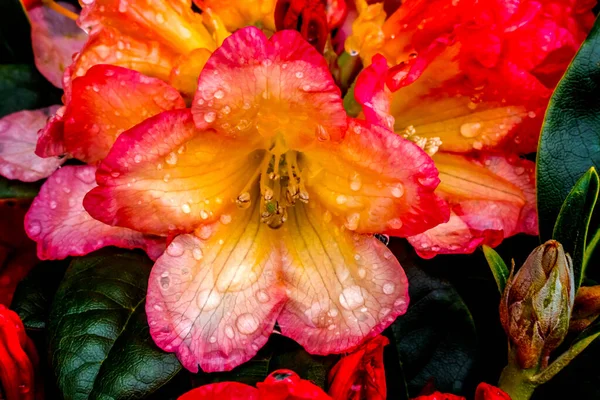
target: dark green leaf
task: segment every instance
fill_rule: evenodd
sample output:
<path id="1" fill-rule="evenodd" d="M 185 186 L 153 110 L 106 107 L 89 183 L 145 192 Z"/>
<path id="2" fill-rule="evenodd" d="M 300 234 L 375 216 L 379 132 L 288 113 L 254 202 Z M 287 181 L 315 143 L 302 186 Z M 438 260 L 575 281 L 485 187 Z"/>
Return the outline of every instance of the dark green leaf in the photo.
<path id="1" fill-rule="evenodd" d="M 146 257 L 137 253 L 110 249 L 76 259 L 70 265 L 53 301 L 49 321 L 49 352 L 58 384 L 66 400 L 77 399 L 140 399 L 153 392 L 173 377 L 182 368 L 172 353 L 165 353 L 157 348 L 150 337 L 144 310 L 147 281 L 152 262 Z"/>
<path id="2" fill-rule="evenodd" d="M 584 257 L 587 240 L 587 232 L 590 220 L 599 192 L 599 178 L 594 168 L 590 168 L 577 182 L 565 200 L 557 219 L 553 233 L 553 238 L 562 244 L 564 248 L 572 257 L 575 282 L 575 291 L 580 287 L 584 274 Z"/>
<path id="3" fill-rule="evenodd" d="M 500 294 L 503 294 L 509 274 L 509 271 L 506 265 L 500 256 L 495 250 L 488 246 L 484 244 L 483 249 L 484 254 L 492 273 L 496 282 Z"/>
<path id="4" fill-rule="evenodd" d="M 600 22 L 596 21 L 595 25 L 562 79 L 559 83 L 550 101 L 543 128 L 538 151 L 537 170 L 538 205 L 541 238 L 544 242 L 549 239 L 556 219 L 563 203 L 572 188 L 580 177 L 592 166 L 600 167 L 600 95 Z"/>
<path id="5" fill-rule="evenodd" d="M 0 62 L 4 64 L 9 63 L 33 63 L 33 54 L 31 42 L 30 25 L 23 6 L 19 0 L 2 0 L 0 3 Z"/>
<path id="6" fill-rule="evenodd" d="M 11 307 L 19 316 L 27 329 L 45 329 L 52 300 L 65 272 L 66 266 L 66 262 L 42 262 L 33 268 L 24 280 L 20 282 L 15 291 L 12 302 Z"/>
<path id="7" fill-rule="evenodd" d="M 410 396 L 415 397 L 426 384 L 432 380 L 437 390 L 444 392 L 460 393 L 474 365 L 477 352 L 477 337 L 472 316 L 460 296 L 451 284 L 431 276 L 414 264 L 411 258 L 400 260 L 409 278 L 410 305 L 407 313 L 396 320 L 392 325 L 398 351 L 402 365 Z"/>
<path id="8" fill-rule="evenodd" d="M 387 328 L 382 334 L 390 340 L 390 344 L 384 348 L 384 361 L 386 382 L 387 394 L 387 399 L 404 400 L 408 400 L 409 398 L 407 384 L 404 375 L 402 364 L 399 358 L 397 350 L 395 345 L 396 341 L 395 337 L 391 328 Z"/>
<path id="9" fill-rule="evenodd" d="M 4 116 L 8 114 L 26 109 L 35 109 L 55 104 L 60 104 L 61 91 L 53 86 L 41 76 L 33 65 L 19 65 L 0 65 L 0 102 L 0 117 Z"/>
<path id="10" fill-rule="evenodd" d="M 0 200 L 7 199 L 30 200 L 34 198 L 38 194 L 41 184 L 37 182 L 35 183 L 28 183 L 22 182 L 15 180 L 9 180 L 5 178 L 0 176 Z"/>

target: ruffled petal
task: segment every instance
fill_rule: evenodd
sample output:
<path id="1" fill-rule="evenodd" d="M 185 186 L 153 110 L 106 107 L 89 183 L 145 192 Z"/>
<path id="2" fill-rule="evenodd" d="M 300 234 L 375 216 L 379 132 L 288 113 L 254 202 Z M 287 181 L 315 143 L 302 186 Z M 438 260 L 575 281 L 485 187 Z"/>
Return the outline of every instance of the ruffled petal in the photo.
<path id="1" fill-rule="evenodd" d="M 62 80 L 65 69 L 72 63 L 73 54 L 80 51 L 87 39 L 87 34 L 72 20 L 45 6 L 41 5 L 29 10 L 28 14 L 31 25 L 32 46 L 34 51 L 36 68 L 56 87 L 62 88 Z M 60 2 L 59 4 L 66 9 L 75 10 L 75 7 L 69 4 Z"/>
<path id="2" fill-rule="evenodd" d="M 446 221 L 449 213 L 446 203 L 434 193 L 439 182 L 438 173 L 432 160 L 416 145 L 383 128 L 353 119 L 344 140 L 339 144 L 328 143 L 315 146 L 303 155 L 301 166 L 309 194 L 321 201 L 327 210 L 325 219 L 335 217 L 348 229 L 362 233 L 384 233 L 396 236 L 411 236 L 422 232 Z"/>
<path id="3" fill-rule="evenodd" d="M 62 259 L 68 256 L 77 256 L 84 255 L 106 246 L 115 246 L 128 249 L 137 248 L 149 250 L 149 255 L 156 257 L 160 251 L 160 247 L 164 245 L 164 239 L 146 236 L 132 230 L 108 226 L 92 218 L 83 208 L 82 201 L 85 194 L 95 186 L 94 174 L 96 168 L 92 166 L 66 166 L 55 172 L 43 185 L 38 195 L 34 200 L 25 218 L 25 228 L 28 235 L 31 239 L 37 242 L 37 251 L 39 259 Z"/>
<path id="4" fill-rule="evenodd" d="M 397 316 L 404 314 L 408 305 L 408 281 L 402 268 L 389 249 L 373 236 L 352 233 L 326 221 L 323 217 L 325 210 L 315 200 L 307 205 L 297 205 L 291 209 L 288 220 L 281 228 L 283 275 L 289 299 L 277 320 L 282 334 L 296 340 L 310 353 L 325 354 L 344 352 L 358 345 L 364 340 L 377 335 L 394 321 Z"/>
<path id="5" fill-rule="evenodd" d="M 197 92 L 192 105 L 192 111 L 197 127 L 208 125 L 227 136 L 259 136 L 268 141 L 280 134 L 283 138 L 284 146 L 290 149 L 299 150 L 319 140 L 339 141 L 343 136 L 346 126 L 346 117 L 339 91 L 332 78 L 324 58 L 295 31 L 283 31 L 275 33 L 269 40 L 258 28 L 248 27 L 236 32 L 224 41 L 223 45 L 216 50 L 206 64 L 200 75 Z"/>
<path id="6" fill-rule="evenodd" d="M 163 111 L 176 108 L 184 108 L 185 104 L 177 90 L 158 79 L 147 77 L 135 71 L 110 65 L 98 65 L 91 68 L 84 77 L 73 80 L 71 103 L 67 106 L 64 118 L 64 139 L 66 151 L 72 156 L 88 163 L 93 163 L 105 157 L 119 134 L 146 119 Z"/>
<path id="7" fill-rule="evenodd" d="M 210 131 L 197 131 L 188 108 L 164 112 L 146 120 L 120 136 L 108 155 L 99 166 L 97 176 L 98 186 L 87 195 L 84 202 L 85 208 L 97 219 L 111 225 L 123 226 L 150 234 L 170 234 L 178 232 L 191 232 L 200 225 L 228 218 L 236 208 L 234 200 L 239 196 L 259 166 L 262 159 L 247 142 L 222 136 Z"/>
<path id="8" fill-rule="evenodd" d="M 273 242 L 272 231 L 259 220 L 259 207 L 257 203 L 254 207 L 236 214 L 233 221 L 223 221 L 201 227 L 196 236 L 188 234 L 177 236 L 156 263 L 150 275 L 146 308 L 151 334 L 158 346 L 166 351 L 175 352 L 183 366 L 193 372 L 198 372 L 198 365 L 206 372 L 229 370 L 252 358 L 267 341 L 285 299 L 279 268 L 280 260 Z"/>
<path id="9" fill-rule="evenodd" d="M 259 394 L 258 389 L 248 385 L 237 382 L 220 382 L 195 388 L 179 397 L 178 400 L 259 400 Z"/>
<path id="10" fill-rule="evenodd" d="M 47 108 L 31 111 L 21 111 L 6 116 L 0 119 L 0 174 L 6 178 L 29 182 L 36 181 L 48 177 L 66 160 L 57 158 L 41 158 L 35 154 L 38 130 L 45 126 L 47 120 L 59 107 L 53 106 Z"/>
<path id="11" fill-rule="evenodd" d="M 130 0 L 126 1 L 116 0 L 93 0 L 84 5 L 79 21 L 80 25 L 89 29 L 96 30 L 106 27 L 114 28 L 126 35 L 143 39 L 158 41 L 179 53 L 187 53 L 198 48 L 214 49 L 215 44 L 210 34 L 202 23 L 202 16 L 194 12 L 191 7 L 191 1 L 183 0 Z"/>
<path id="12" fill-rule="evenodd" d="M 437 192 L 448 201 L 452 210 L 452 215 L 450 221 L 420 235 L 408 239 L 422 257 L 429 258 L 437 254 L 457 254 L 470 253 L 482 243 L 493 247 L 499 244 L 502 239 L 519 233 L 534 234 L 538 233 L 535 194 L 535 166 L 533 162 L 515 157 L 506 157 L 494 155 L 482 155 L 475 157 L 439 153 L 434 156 L 434 160 L 440 172 L 441 181 Z"/>

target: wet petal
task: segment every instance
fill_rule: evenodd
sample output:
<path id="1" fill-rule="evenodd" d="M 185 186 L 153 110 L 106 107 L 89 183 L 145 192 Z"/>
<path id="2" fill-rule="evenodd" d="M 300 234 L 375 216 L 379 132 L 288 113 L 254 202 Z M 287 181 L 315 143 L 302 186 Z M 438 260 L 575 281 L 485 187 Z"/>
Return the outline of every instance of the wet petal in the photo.
<path id="1" fill-rule="evenodd" d="M 83 208 L 82 201 L 85 194 L 95 186 L 94 174 L 96 168 L 92 166 L 66 166 L 55 172 L 43 185 L 38 195 L 34 200 L 25 218 L 25 229 L 30 238 L 37 242 L 37 251 L 39 259 L 62 259 L 68 256 L 75 256 L 84 255 L 106 246 L 115 246 L 130 249 L 134 248 L 151 249 L 150 255 L 157 256 L 157 248 L 164 239 L 149 237 L 128 229 L 109 226 L 93 219 Z"/>
<path id="2" fill-rule="evenodd" d="M 273 372 L 262 382 L 257 383 L 257 386 L 261 400 L 333 400 L 319 387 L 308 380 L 301 379 L 299 375 L 290 370 L 284 369 L 280 369 Z"/>
<path id="3" fill-rule="evenodd" d="M 343 141 L 339 145 L 329 144 L 316 147 L 304 154 L 301 165 L 309 194 L 323 203 L 330 217 L 337 218 L 348 229 L 362 233 L 385 233 L 396 236 L 409 236 L 420 233 L 438 224 L 446 221 L 448 217 L 448 209 L 445 203 L 434 191 L 439 182 L 437 171 L 431 159 L 416 145 L 383 128 L 357 120 L 353 120 Z"/>
<path id="4" fill-rule="evenodd" d="M 389 249 L 373 236 L 354 233 L 341 229 L 323 219 L 324 210 L 315 200 L 307 205 L 297 205 L 290 209 L 289 220 L 281 227 L 283 273 L 289 299 L 277 321 L 283 334 L 295 340 L 311 353 L 324 354 L 344 352 L 358 345 L 367 338 L 376 336 L 408 308 L 408 283 L 404 271 Z"/>
<path id="5" fill-rule="evenodd" d="M 121 135 L 106 158 L 100 164 L 97 175 L 98 186 L 88 194 L 84 202 L 86 209 L 96 218 L 108 224 L 127 227 L 146 233 L 163 234 L 178 232 L 191 232 L 199 225 L 229 218 L 232 211 L 236 209 L 235 200 L 241 193 L 260 164 L 261 158 L 248 143 L 219 135 L 211 131 L 197 131 L 188 109 L 165 112 L 147 120 Z"/>
<path id="6" fill-rule="evenodd" d="M 258 400 L 259 396 L 258 389 L 248 385 L 237 382 L 219 382 L 195 388 L 179 397 L 178 400 Z"/>
<path id="7" fill-rule="evenodd" d="M 41 158 L 35 154 L 38 130 L 44 127 L 48 118 L 57 110 L 58 105 L 33 111 L 21 111 L 6 116 L 0 119 L 0 174 L 6 178 L 29 182 L 35 181 L 45 178 L 54 172 L 65 160 L 57 158 Z"/>
<path id="8" fill-rule="evenodd" d="M 197 233 L 198 237 L 189 234 L 177 236 L 156 263 L 150 276 L 146 308 L 152 336 L 159 347 L 166 351 L 175 352 L 184 367 L 193 372 L 198 372 L 198 365 L 206 372 L 229 370 L 250 359 L 267 341 L 284 301 L 285 295 L 280 279 L 279 266 L 280 262 L 271 238 L 272 231 L 260 221 L 258 212 L 260 208 L 257 204 L 246 211 L 238 211 L 231 223 L 223 221 L 201 227 Z"/>
<path id="9" fill-rule="evenodd" d="M 212 53 L 205 49 L 197 49 L 192 52 L 179 58 L 176 63 L 170 74 L 169 79 L 170 84 L 178 90 L 185 96 L 186 100 L 191 103 L 197 88 L 198 77 L 203 68 Z"/>
<path id="10" fill-rule="evenodd" d="M 137 0 L 93 0 L 85 3 L 78 24 L 89 29 L 99 29 L 99 27 L 112 27 L 129 36 L 145 39 L 158 41 L 179 53 L 187 53 L 197 48 L 203 48 L 214 49 L 215 44 L 211 36 L 202 23 L 202 16 L 194 12 L 191 7 L 191 1 L 181 0 L 172 1 L 168 0 L 153 0 L 149 1 Z"/>
<path id="11" fill-rule="evenodd" d="M 346 118 L 339 91 L 332 78 L 324 58 L 295 31 L 282 31 L 275 34 L 269 39 L 257 28 L 247 27 L 236 32 L 224 41 L 223 45 L 216 50 L 206 64 L 200 75 L 197 92 L 192 106 L 192 111 L 197 127 L 208 125 L 222 133 L 231 136 L 258 136 L 270 140 L 281 134 L 286 147 L 298 150 L 314 142 L 318 139 L 339 141 L 345 132 Z"/>
<path id="12" fill-rule="evenodd" d="M 72 20 L 45 6 L 41 5 L 28 11 L 28 15 L 31 23 L 32 46 L 34 51 L 36 68 L 54 85 L 62 89 L 62 80 L 65 69 L 72 63 L 73 54 L 80 51 L 87 39 L 87 34 Z M 75 10 L 74 6 L 66 3 L 58 2 L 61 6 L 70 10 Z"/>
<path id="13" fill-rule="evenodd" d="M 70 80 L 83 75 L 93 66 L 99 64 L 109 64 L 135 70 L 145 75 L 155 77 L 167 81 L 175 60 L 177 53 L 158 41 L 140 39 L 124 35 L 118 29 L 104 28 L 96 32 L 91 33 L 89 39 L 67 72 L 65 90 L 70 96 Z"/>
<path id="14" fill-rule="evenodd" d="M 250 2 L 239 0 L 230 1 L 216 0 L 194 0 L 194 3 L 203 11 L 208 9 L 216 14 L 222 21 L 228 31 L 233 32 L 247 26 L 260 26 L 274 33 L 275 29 L 274 15 L 276 0 L 257 0 Z"/>
<path id="15" fill-rule="evenodd" d="M 421 256 L 428 258 L 438 254 L 454 254 L 471 253 L 480 243 L 495 247 L 504 238 L 520 233 L 537 234 L 537 220 L 535 196 L 535 167 L 533 162 L 515 157 L 506 157 L 490 155 L 481 155 L 477 157 L 468 157 L 442 153 L 433 156 L 440 173 L 441 182 L 437 192 L 449 202 L 453 214 L 449 223 L 440 225 L 425 233 L 408 239 Z"/>
<path id="16" fill-rule="evenodd" d="M 367 121 L 392 129 L 394 125 L 394 121 L 389 112 L 391 93 L 385 84 L 386 76 L 388 71 L 387 60 L 382 56 L 378 54 L 373 57 L 372 64 L 361 71 L 357 78 L 354 93 L 357 102 L 362 106 L 363 112 Z"/>
<path id="17" fill-rule="evenodd" d="M 158 79 L 145 76 L 135 71 L 109 65 L 97 65 L 88 70 L 85 76 L 75 79 L 72 84 L 72 97 L 64 115 L 64 138 L 66 151 L 74 157 L 91 164 L 104 158 L 120 133 L 150 117 L 166 110 L 185 107 L 184 101 L 176 90 Z"/>

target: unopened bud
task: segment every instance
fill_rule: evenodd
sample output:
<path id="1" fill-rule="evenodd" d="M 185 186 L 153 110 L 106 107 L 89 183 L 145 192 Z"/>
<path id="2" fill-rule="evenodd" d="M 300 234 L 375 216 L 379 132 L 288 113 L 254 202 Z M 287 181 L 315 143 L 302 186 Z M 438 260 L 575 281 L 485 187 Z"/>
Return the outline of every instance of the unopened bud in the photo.
<path id="1" fill-rule="evenodd" d="M 543 367 L 547 364 L 550 353 L 563 341 L 568 329 L 574 301 L 574 283 L 571 257 L 564 252 L 562 245 L 554 240 L 550 240 L 534 250 L 519 270 L 507 283 L 500 305 L 500 318 L 521 368 L 527 369 L 536 366 L 541 362 Z"/>
<path id="2" fill-rule="evenodd" d="M 589 326 L 600 314 L 600 285 L 588 287 L 580 287 L 576 295 L 572 316 L 569 329 L 571 331 L 580 332 Z"/>

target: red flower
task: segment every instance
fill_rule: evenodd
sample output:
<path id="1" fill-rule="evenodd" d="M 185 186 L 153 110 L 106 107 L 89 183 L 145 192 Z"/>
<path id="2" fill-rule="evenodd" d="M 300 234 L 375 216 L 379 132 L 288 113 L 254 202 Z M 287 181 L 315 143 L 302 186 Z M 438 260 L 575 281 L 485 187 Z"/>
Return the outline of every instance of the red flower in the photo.
<path id="1" fill-rule="evenodd" d="M 500 389 L 492 385 L 488 384 L 482 381 L 478 386 L 476 390 L 475 396 L 475 400 L 511 400 L 510 396 L 506 393 Z M 465 397 L 459 396 L 453 394 L 437 392 L 427 395 L 422 395 L 417 397 L 411 400 L 465 400 Z"/>
<path id="2" fill-rule="evenodd" d="M 330 384 L 329 393 L 334 400 L 386 400 L 386 385 L 383 358 L 383 354 L 384 346 L 389 345 L 389 340 L 383 336 L 378 336 L 358 347 L 356 351 L 342 358 L 333 368 L 330 372 Z"/>
<path id="3" fill-rule="evenodd" d="M 235 382 L 224 382 L 206 385 L 195 389 L 179 397 L 179 400 L 264 400 L 332 400 L 329 396 L 318 387 L 309 381 L 301 379 L 295 372 L 283 369 L 274 372 L 269 375 L 264 382 L 258 383 L 256 388 L 243 384 Z"/>
<path id="4" fill-rule="evenodd" d="M 16 313 L 8 309 L 4 306 L 0 304 L 0 381 L 3 393 L 7 400 L 30 400 L 35 398 L 36 391 L 34 385 L 34 369 L 37 365 L 38 361 L 37 354 L 34 345 L 25 333 L 24 326 Z"/>

